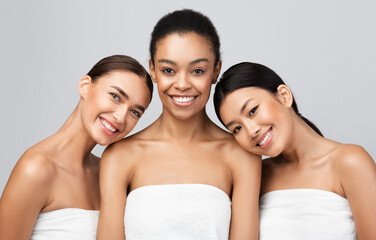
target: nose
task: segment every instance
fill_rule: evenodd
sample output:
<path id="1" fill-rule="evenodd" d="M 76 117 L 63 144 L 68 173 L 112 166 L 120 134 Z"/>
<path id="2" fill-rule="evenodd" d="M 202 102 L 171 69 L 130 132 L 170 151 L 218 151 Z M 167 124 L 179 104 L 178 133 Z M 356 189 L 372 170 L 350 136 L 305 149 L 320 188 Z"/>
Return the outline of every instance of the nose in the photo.
<path id="1" fill-rule="evenodd" d="M 189 78 L 186 73 L 182 73 L 177 76 L 177 78 L 175 84 L 174 83 L 175 88 L 181 91 L 183 91 L 191 88 L 191 84 Z"/>
<path id="2" fill-rule="evenodd" d="M 245 125 L 247 132 L 248 136 L 251 138 L 255 138 L 259 133 L 261 128 L 258 124 L 253 121 L 248 121 Z"/>
<path id="3" fill-rule="evenodd" d="M 126 106 L 122 106 L 124 107 L 119 107 L 119 109 L 117 109 L 117 110 L 113 112 L 113 118 L 114 118 L 116 123 L 121 124 L 125 123 L 125 120 L 128 113 L 128 107 Z"/>

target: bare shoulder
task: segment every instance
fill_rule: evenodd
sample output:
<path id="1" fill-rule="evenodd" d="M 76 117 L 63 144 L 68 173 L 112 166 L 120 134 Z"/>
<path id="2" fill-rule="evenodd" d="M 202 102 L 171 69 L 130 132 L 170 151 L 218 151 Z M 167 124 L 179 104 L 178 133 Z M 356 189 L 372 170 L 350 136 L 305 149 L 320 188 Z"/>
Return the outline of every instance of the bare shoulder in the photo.
<path id="1" fill-rule="evenodd" d="M 17 204 L 21 207 L 21 202 L 28 198 L 28 205 L 31 209 L 35 205 L 38 213 L 42 207 L 48 204 L 49 200 L 50 192 L 54 183 L 56 168 L 48 156 L 42 152 L 38 151 L 32 147 L 24 153 L 15 166 L 4 189 L 3 195 L 1 201 L 6 205 Z"/>
<path id="2" fill-rule="evenodd" d="M 252 167 L 261 167 L 261 156 L 253 154 L 245 150 L 239 145 L 231 134 L 226 132 L 221 141 L 220 147 L 219 150 L 223 156 L 225 156 L 227 160 L 228 158 L 228 163 L 234 168 L 242 168 L 247 166 Z"/>
<path id="3" fill-rule="evenodd" d="M 53 163 L 46 152 L 37 147 L 32 147 L 24 153 L 15 166 L 5 187 L 0 202 L 0 231 L 5 239 L 24 239 L 29 238 L 37 216 L 43 208 L 47 206 L 52 200 L 50 195 L 54 180 L 55 172 L 55 168 Z"/>
<path id="4" fill-rule="evenodd" d="M 121 175 L 127 175 L 131 172 L 138 160 L 140 155 L 143 151 L 143 141 L 134 135 L 129 137 L 128 137 L 110 145 L 106 148 L 102 155 L 100 162 L 100 171 L 103 172 L 101 168 L 111 169 L 114 171 L 122 171 Z"/>
<path id="5" fill-rule="evenodd" d="M 101 198 L 108 198 L 102 196 L 107 196 L 107 193 L 111 193 L 111 197 L 114 192 L 117 194 L 123 194 L 124 189 L 127 189 L 129 183 L 132 181 L 139 158 L 140 154 L 142 154 L 142 141 L 133 135 L 110 145 L 106 148 L 102 155 L 100 162 L 100 184 Z"/>
<path id="6" fill-rule="evenodd" d="M 355 172 L 355 171 L 360 173 L 364 171 L 376 171 L 376 166 L 374 161 L 372 158 L 364 148 L 358 145 L 348 144 L 340 144 L 335 150 L 333 159 L 336 167 L 338 171 L 343 172 L 349 172 L 347 171 Z"/>
<path id="7" fill-rule="evenodd" d="M 143 142 L 145 142 L 136 135 L 131 135 L 133 136 L 128 137 L 110 145 L 106 148 L 102 157 L 107 157 L 105 158 L 114 157 L 124 159 L 128 161 L 130 161 L 133 157 L 133 155 L 139 153 L 139 150 L 143 149 L 142 148 Z"/>
<path id="8" fill-rule="evenodd" d="M 12 177 L 21 178 L 27 181 L 29 185 L 33 183 L 38 184 L 42 184 L 45 186 L 50 184 L 53 180 L 56 172 L 56 168 L 54 163 L 47 154 L 33 147 L 25 151 L 25 152 L 18 161 L 14 168 L 12 172 Z"/>

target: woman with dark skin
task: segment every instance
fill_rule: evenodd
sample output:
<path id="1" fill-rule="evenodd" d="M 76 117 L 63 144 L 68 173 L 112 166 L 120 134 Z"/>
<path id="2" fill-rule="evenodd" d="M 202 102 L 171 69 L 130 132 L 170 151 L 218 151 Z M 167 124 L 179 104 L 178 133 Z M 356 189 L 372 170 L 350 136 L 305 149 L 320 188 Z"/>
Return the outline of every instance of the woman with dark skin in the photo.
<path id="1" fill-rule="evenodd" d="M 101 210 L 98 231 L 98 239 L 164 239 L 250 239 L 258 239 L 258 201 L 261 173 L 261 159 L 239 147 L 231 135 L 214 124 L 207 115 L 205 109 L 210 93 L 211 85 L 215 83 L 221 68 L 219 49 L 219 40 L 215 28 L 206 16 L 191 10 L 181 10 L 169 14 L 160 19 L 153 31 L 150 46 L 150 72 L 153 80 L 157 85 L 159 95 L 163 105 L 163 112 L 156 121 L 144 130 L 107 148 L 103 155 L 100 172 Z"/>
<path id="2" fill-rule="evenodd" d="M 102 59 L 79 81 L 78 90 L 81 97 L 77 106 L 64 124 L 56 133 L 33 146 L 26 151 L 18 161 L 11 174 L 0 201 L 0 239 L 8 240 L 37 239 L 95 239 L 99 212 L 100 199 L 99 192 L 99 158 L 90 153 L 96 144 L 107 145 L 120 140 L 131 131 L 149 104 L 152 94 L 152 83 L 150 77 L 146 71 L 137 61 L 130 57 L 122 55 L 116 55 Z"/>
<path id="3" fill-rule="evenodd" d="M 307 119 L 300 114 L 293 96 L 290 90 L 278 75 L 270 69 L 260 64 L 245 62 L 233 66 L 226 71 L 217 85 L 214 96 L 214 100 L 217 116 L 244 149 L 258 155 L 265 155 L 271 157 L 263 161 L 260 206 L 260 239 L 350 239 L 376 239 L 376 222 L 373 218 L 376 214 L 376 165 L 370 155 L 360 146 L 349 144 L 343 144 L 324 138 L 319 130 Z"/>

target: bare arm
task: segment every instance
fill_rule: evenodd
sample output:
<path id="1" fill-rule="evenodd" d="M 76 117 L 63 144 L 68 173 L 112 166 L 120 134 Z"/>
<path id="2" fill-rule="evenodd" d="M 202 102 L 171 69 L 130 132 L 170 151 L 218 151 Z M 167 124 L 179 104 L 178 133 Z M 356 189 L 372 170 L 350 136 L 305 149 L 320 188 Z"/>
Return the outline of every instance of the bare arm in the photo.
<path id="1" fill-rule="evenodd" d="M 345 193 L 350 205 L 352 211 L 359 240 L 367 240 L 376 239 L 376 222 L 374 218 L 376 214 L 376 167 L 375 163 L 369 154 L 361 147 L 352 145 L 347 145 L 344 150 L 343 158 L 338 160 L 337 163 L 340 175 L 340 180 Z"/>
<path id="2" fill-rule="evenodd" d="M 49 196 L 49 191 L 51 184 L 51 178 L 53 175 L 53 171 L 50 171 L 47 161 L 40 156 L 30 156 L 30 154 L 24 154 L 24 155 L 15 166 L 7 183 L 0 201 L 0 240 L 15 240 L 30 239 L 31 234 L 35 224 L 36 219 L 42 208 L 48 204 Z"/>
<path id="3" fill-rule="evenodd" d="M 105 151 L 100 161 L 100 193 L 101 199 L 100 212 L 97 235 L 97 240 L 105 240 L 109 239 L 114 240 L 125 240 L 124 221 L 124 217 L 126 200 L 127 188 L 129 181 L 127 170 L 129 170 L 124 158 L 123 160 L 120 152 L 125 151 L 117 146 L 110 146 Z"/>
<path id="4" fill-rule="evenodd" d="M 230 240 L 243 240 L 258 239 L 259 233 L 259 197 L 261 177 L 261 157 L 253 155 L 241 149 L 232 151 L 233 165 L 233 182 L 232 205 L 232 215 L 230 233 Z"/>

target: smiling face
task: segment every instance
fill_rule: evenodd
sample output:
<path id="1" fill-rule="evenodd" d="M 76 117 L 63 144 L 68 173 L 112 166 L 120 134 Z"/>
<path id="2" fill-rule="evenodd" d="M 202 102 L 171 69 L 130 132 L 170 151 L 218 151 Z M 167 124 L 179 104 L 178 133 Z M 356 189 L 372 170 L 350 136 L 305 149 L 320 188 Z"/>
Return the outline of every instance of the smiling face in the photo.
<path id="1" fill-rule="evenodd" d="M 108 145 L 121 139 L 127 135 L 133 128 L 148 106 L 150 101 L 150 93 L 146 84 L 139 76 L 133 73 L 124 71 L 113 71 L 100 77 L 94 82 L 91 81 L 90 77 L 86 76 L 80 81 L 79 90 L 81 96 L 82 106 L 81 116 L 83 124 L 89 136 L 97 143 L 101 145 Z"/>
<path id="2" fill-rule="evenodd" d="M 157 43 L 157 48 L 154 59 L 155 66 L 151 60 L 149 63 L 151 76 L 157 84 L 159 95 L 163 105 L 163 110 L 180 119 L 188 119 L 204 111 L 204 109 L 209 97 L 212 83 L 215 83 L 220 71 L 221 63 L 219 62 L 215 67 L 215 56 L 212 50 L 210 42 L 205 38 L 195 33 L 189 32 L 190 33 L 178 34 L 176 33 L 168 35 Z"/>
<path id="3" fill-rule="evenodd" d="M 265 155 L 273 157 L 277 156 L 282 153 L 289 143 L 290 138 L 294 130 L 293 111 L 291 107 L 292 99 L 291 91 L 285 86 L 281 84 L 276 95 L 274 95 L 263 89 L 255 87 L 240 88 L 228 94 L 225 98 L 220 108 L 220 115 L 223 122 L 227 128 L 234 136 L 236 140 L 245 150 L 258 155 Z"/>

